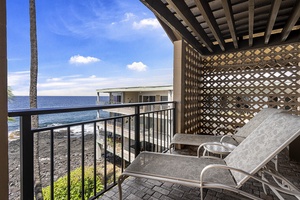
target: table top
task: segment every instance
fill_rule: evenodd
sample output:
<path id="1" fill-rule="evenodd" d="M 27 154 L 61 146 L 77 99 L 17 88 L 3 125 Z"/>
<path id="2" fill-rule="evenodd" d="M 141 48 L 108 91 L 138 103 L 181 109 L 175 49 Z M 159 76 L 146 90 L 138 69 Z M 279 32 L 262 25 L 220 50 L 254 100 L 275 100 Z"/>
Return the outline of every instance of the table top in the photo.
<path id="1" fill-rule="evenodd" d="M 203 144 L 204 149 L 212 153 L 221 154 L 228 154 L 233 151 L 236 147 L 235 145 L 229 143 L 219 142 L 210 142 L 206 144 Z"/>

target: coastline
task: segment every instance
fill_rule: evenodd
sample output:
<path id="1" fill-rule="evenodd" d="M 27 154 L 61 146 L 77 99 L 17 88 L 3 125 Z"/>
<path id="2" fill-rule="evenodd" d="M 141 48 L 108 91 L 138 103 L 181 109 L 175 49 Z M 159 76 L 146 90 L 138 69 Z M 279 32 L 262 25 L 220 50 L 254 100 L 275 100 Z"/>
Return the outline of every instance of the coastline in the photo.
<path id="1" fill-rule="evenodd" d="M 9 199 L 13 200 L 20 199 L 20 193 L 19 195 L 20 185 L 20 139 L 9 141 Z M 55 132 L 54 137 L 54 181 L 67 174 L 67 140 L 66 133 L 60 132 Z M 50 132 L 44 132 L 40 134 L 40 139 L 39 143 L 40 147 L 40 163 L 42 186 L 44 187 L 50 184 Z M 81 166 L 81 154 L 82 150 L 81 146 L 82 142 L 82 138 L 76 135 L 76 137 L 71 137 L 71 171 Z M 91 134 L 86 134 L 84 137 L 84 165 L 89 166 L 93 165 L 94 155 L 93 151 L 94 145 L 94 136 Z M 97 165 L 102 164 L 101 160 L 97 160 Z"/>

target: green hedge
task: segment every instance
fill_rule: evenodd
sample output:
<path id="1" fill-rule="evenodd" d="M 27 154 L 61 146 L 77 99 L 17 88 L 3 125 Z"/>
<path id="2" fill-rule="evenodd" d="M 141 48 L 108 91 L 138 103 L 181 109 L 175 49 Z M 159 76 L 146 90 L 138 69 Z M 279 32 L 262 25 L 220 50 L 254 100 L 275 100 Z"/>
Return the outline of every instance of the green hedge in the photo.
<path id="1" fill-rule="evenodd" d="M 70 191 L 70 199 L 75 200 L 81 200 L 82 196 L 82 192 L 81 187 L 82 187 L 81 178 L 81 168 L 76 169 L 70 173 L 71 182 Z M 85 169 L 85 173 L 84 177 L 85 177 L 84 183 L 85 189 L 84 199 L 88 199 L 89 197 L 93 196 L 94 182 L 94 172 L 93 167 L 86 167 Z M 67 199 L 67 175 L 58 179 L 54 184 L 54 199 L 59 200 L 63 200 Z M 99 192 L 103 189 L 102 178 L 101 179 L 102 176 L 97 175 L 96 178 L 96 187 L 97 185 L 96 191 Z M 46 186 L 48 187 L 43 188 L 43 194 L 44 200 L 50 200 L 50 186 Z"/>

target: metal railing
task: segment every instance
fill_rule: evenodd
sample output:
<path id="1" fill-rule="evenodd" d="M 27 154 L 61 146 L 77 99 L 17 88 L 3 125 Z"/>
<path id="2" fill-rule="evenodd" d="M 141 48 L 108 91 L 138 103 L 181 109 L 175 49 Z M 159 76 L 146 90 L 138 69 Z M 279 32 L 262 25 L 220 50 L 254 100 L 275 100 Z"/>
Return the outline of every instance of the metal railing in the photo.
<path id="1" fill-rule="evenodd" d="M 49 183 L 42 183 L 43 187 L 47 186 L 50 187 L 50 199 L 55 199 L 55 190 L 57 189 L 54 185 L 55 181 L 63 174 L 56 174 L 55 159 L 65 159 L 66 167 L 64 175 L 67 175 L 67 199 L 71 199 L 71 170 L 81 167 L 81 199 L 86 199 L 85 194 L 85 168 L 89 167 L 93 167 L 93 193 L 87 198 L 95 199 L 117 184 L 117 177 L 136 156 L 143 150 L 161 152 L 167 151 L 175 129 L 175 102 L 152 102 L 150 103 L 136 103 L 117 105 L 109 105 L 74 108 L 36 109 L 9 111 L 9 117 L 20 117 L 20 199 L 25 200 L 34 199 L 34 172 L 36 163 L 34 161 L 34 138 L 37 134 L 48 138 L 48 147 L 38 150 L 41 151 L 46 150 L 49 154 L 49 167 L 48 171 L 42 171 L 41 173 L 49 174 Z M 74 112 L 74 114 L 83 111 L 94 111 L 132 107 L 136 110 L 134 114 L 122 115 L 115 117 L 99 118 L 88 121 L 34 129 L 31 128 L 31 116 L 38 115 L 50 115 Z M 99 192 L 96 188 L 99 183 L 96 181 L 100 170 L 102 173 L 102 188 Z M 62 146 L 57 146 L 57 133 L 62 131 L 66 134 L 59 140 L 64 142 Z M 151 105 L 166 105 L 152 111 L 144 111 L 143 107 L 148 107 Z M 72 129 L 79 127 L 79 134 L 75 137 L 72 132 Z M 65 148 L 66 156 L 58 154 L 61 148 Z M 80 151 L 74 156 L 71 151 L 80 148 Z M 80 164 L 74 163 L 73 159 L 79 159 L 80 154 Z M 109 166 L 113 166 L 109 173 Z M 73 142 L 77 142 L 75 148 Z M 88 126 L 91 130 L 87 131 Z"/>

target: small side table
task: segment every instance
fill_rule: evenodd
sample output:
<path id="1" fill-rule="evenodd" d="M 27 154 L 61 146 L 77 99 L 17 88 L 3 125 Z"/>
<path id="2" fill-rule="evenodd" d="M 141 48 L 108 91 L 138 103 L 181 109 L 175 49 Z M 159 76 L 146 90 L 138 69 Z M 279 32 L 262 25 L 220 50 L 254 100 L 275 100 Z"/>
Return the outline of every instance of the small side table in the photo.
<path id="1" fill-rule="evenodd" d="M 204 149 L 203 156 L 207 155 L 206 154 L 206 152 L 208 156 L 210 154 L 208 153 L 219 154 L 222 159 L 223 154 L 224 155 L 227 155 L 233 151 L 236 147 L 235 145 L 229 143 L 219 142 L 208 142 L 210 143 L 205 143 L 201 145 Z"/>

